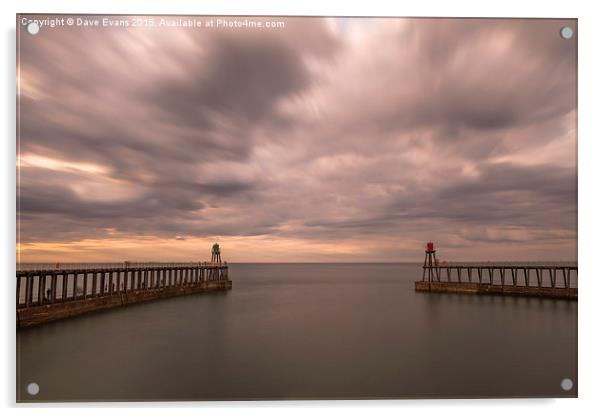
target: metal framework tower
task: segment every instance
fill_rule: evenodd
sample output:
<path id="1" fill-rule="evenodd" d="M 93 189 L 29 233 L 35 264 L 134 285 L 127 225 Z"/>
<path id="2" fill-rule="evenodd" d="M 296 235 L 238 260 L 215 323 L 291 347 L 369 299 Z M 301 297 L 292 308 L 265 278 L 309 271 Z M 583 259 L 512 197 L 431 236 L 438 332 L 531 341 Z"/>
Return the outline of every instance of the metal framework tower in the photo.
<path id="1" fill-rule="evenodd" d="M 220 247 L 218 243 L 215 243 L 212 247 L 212 251 L 211 262 L 214 263 L 220 263 L 221 265 L 221 256 Z"/>
<path id="2" fill-rule="evenodd" d="M 424 281 L 426 276 L 426 272 L 428 269 L 428 282 L 435 280 L 433 277 L 437 278 L 437 274 L 432 272 L 434 272 L 433 266 L 437 265 L 436 255 L 436 251 L 433 242 L 429 242 L 426 244 L 425 257 L 423 271 L 422 281 Z"/>

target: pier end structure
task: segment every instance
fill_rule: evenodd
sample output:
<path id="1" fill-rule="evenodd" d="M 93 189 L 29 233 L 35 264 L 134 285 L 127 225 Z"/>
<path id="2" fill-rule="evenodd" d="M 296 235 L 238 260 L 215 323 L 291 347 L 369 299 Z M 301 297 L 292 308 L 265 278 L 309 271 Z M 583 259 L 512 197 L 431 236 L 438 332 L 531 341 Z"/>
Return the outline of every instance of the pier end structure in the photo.
<path id="1" fill-rule="evenodd" d="M 436 259 L 435 254 L 434 244 L 430 241 L 426 246 L 422 280 L 415 282 L 415 290 L 422 292 L 452 293 L 486 295 L 526 296 L 533 297 L 577 300 L 578 293 L 577 284 L 577 277 L 578 267 L 576 262 L 557 262 L 553 263 L 531 262 L 516 263 L 506 262 L 441 262 Z"/>
<path id="2" fill-rule="evenodd" d="M 211 263 L 214 264 L 221 264 L 221 252 L 220 247 L 218 243 L 215 243 L 212 247 L 212 252 Z"/>

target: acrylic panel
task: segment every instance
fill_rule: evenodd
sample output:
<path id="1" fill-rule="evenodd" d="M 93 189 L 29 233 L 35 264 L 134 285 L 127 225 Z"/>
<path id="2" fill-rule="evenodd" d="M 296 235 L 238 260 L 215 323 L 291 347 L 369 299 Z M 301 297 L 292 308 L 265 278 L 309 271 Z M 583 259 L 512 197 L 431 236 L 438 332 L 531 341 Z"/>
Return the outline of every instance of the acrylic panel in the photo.
<path id="1" fill-rule="evenodd" d="M 371 399 L 577 397 L 577 19 L 550 19 L 64 15 L 17 14 L 17 257 L 16 278 L 17 400 L 21 402 Z"/>

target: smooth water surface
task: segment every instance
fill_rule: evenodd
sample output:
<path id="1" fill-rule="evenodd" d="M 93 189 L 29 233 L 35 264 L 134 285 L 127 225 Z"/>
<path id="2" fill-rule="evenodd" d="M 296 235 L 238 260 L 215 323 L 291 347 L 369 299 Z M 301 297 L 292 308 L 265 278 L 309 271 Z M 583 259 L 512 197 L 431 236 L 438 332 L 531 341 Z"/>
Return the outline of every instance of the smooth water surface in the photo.
<path id="1" fill-rule="evenodd" d="M 406 264 L 230 264 L 233 291 L 189 296 L 140 304 L 51 323 L 17 332 L 17 369 L 18 399 L 71 401 L 283 399 L 490 397 L 575 397 L 577 389 L 577 301 L 466 295 L 416 293 L 412 283 L 421 276 L 421 266 Z M 559 385 L 564 377 L 574 380 L 574 390 L 565 393 Z M 39 394 L 32 398 L 25 390 L 30 381 L 40 384 Z"/>

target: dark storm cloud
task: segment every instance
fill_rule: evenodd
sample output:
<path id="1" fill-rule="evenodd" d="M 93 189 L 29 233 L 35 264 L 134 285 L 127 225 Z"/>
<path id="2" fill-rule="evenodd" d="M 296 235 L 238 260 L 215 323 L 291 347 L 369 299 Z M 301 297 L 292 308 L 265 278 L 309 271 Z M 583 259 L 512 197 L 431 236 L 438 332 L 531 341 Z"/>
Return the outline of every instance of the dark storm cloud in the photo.
<path id="1" fill-rule="evenodd" d="M 391 204 L 372 212 L 366 208 L 361 216 L 344 221 L 340 220 L 328 221 L 307 221 L 305 225 L 322 229 L 324 233 L 332 233 L 332 229 L 348 231 L 355 230 L 365 233 L 380 233 L 385 229 L 398 226 L 401 221 L 410 230 L 412 221 L 429 219 L 434 220 L 454 221 L 462 224 L 489 225 L 536 226 L 541 223 L 561 229 L 574 230 L 576 225 L 576 179 L 573 169 L 565 169 L 547 166 L 536 166 L 530 167 L 507 164 L 484 164 L 478 177 L 459 181 L 436 188 L 423 189 L 416 187 L 399 194 L 391 194 Z"/>
<path id="2" fill-rule="evenodd" d="M 199 209 L 204 206 L 192 198 L 193 194 L 179 194 L 179 189 L 171 190 L 168 194 L 146 193 L 140 198 L 130 199 L 127 204 L 117 202 L 91 201 L 78 197 L 75 192 L 60 186 L 53 186 L 43 185 L 38 187 L 32 187 L 32 192 L 23 192 L 20 196 L 20 211 L 25 214 L 47 213 L 65 215 L 72 219 L 91 220 L 105 220 L 117 218 L 144 218 L 151 219 L 157 216 L 164 216 L 175 213 L 179 214 Z M 102 193 L 97 197 L 102 198 Z"/>
<path id="3" fill-rule="evenodd" d="M 139 38 L 136 33 L 94 32 L 80 30 L 78 34 L 54 31 L 38 42 L 24 41 L 20 52 L 23 82 L 33 89 L 21 96 L 21 151 L 60 160 L 92 162 L 109 168 L 108 175 L 113 179 L 132 182 L 143 188 L 141 195 L 112 202 L 92 201 L 77 195 L 69 186 L 78 176 L 73 174 L 63 182 L 52 185 L 33 179 L 48 174 L 57 178 L 62 175 L 47 169 L 43 172 L 27 167 L 23 176 L 20 208 L 28 222 L 42 213 L 58 215 L 73 228 L 94 223 L 101 227 L 129 228 L 133 221 L 140 227 L 140 218 L 150 221 L 139 228 L 146 230 L 154 218 L 172 217 L 186 219 L 214 199 L 243 196 L 257 186 L 257 181 L 231 179 L 209 178 L 197 177 L 196 164 L 209 160 L 243 160 L 248 157 L 252 145 L 247 136 L 254 123 L 274 114 L 275 101 L 304 87 L 310 79 L 301 60 L 301 50 L 312 46 L 286 43 L 271 35 L 251 33 L 243 38 L 227 34 L 186 36 L 189 48 L 173 48 L 180 39 L 169 38 L 169 33 L 144 33 Z M 155 57 L 161 64 L 175 66 L 183 76 L 175 77 L 159 69 L 156 73 L 147 72 L 140 77 L 150 62 L 139 63 L 139 56 L 128 53 L 127 46 L 137 45 L 153 44 Z M 312 54 L 329 54 L 332 50 L 328 36 L 319 36 L 313 41 L 322 43 Z M 319 23 L 311 25 L 317 34 L 326 34 Z M 203 234 L 202 228 L 191 226 L 187 232 Z M 216 125 L 215 115 L 220 113 L 223 126 Z M 169 228 L 161 230 L 169 234 L 176 230 Z M 159 225 L 152 224 L 152 229 L 162 229 Z"/>
<path id="4" fill-rule="evenodd" d="M 188 58 L 190 70 L 189 75 L 158 80 L 153 88 L 143 92 L 143 100 L 151 102 L 170 117 L 171 122 L 184 124 L 194 128 L 220 128 L 212 123 L 216 113 L 225 116 L 231 121 L 247 123 L 261 122 L 274 114 L 274 106 L 277 100 L 304 88 L 309 81 L 309 75 L 303 65 L 299 52 L 276 38 L 236 37 L 231 36 L 218 36 L 205 53 L 199 53 Z"/>
<path id="5" fill-rule="evenodd" d="M 418 20 L 411 22 L 411 27 L 402 33 L 415 46 L 412 61 L 422 76 L 422 83 L 414 86 L 412 100 L 403 97 L 403 103 L 414 110 L 407 113 L 418 125 L 454 126 L 481 129 L 495 129 L 548 119 L 571 111 L 575 104 L 573 97 L 576 79 L 573 43 L 564 41 L 558 35 L 559 22 L 540 20 L 517 21 L 489 19 L 460 19 L 446 21 L 428 20 Z M 458 60 L 467 58 L 473 59 L 458 67 Z M 488 54 L 481 60 L 479 54 Z M 558 97 L 570 98 L 565 100 Z"/>
<path id="6" fill-rule="evenodd" d="M 20 49 L 20 233 L 22 242 L 51 242 L 138 235 L 186 240 L 190 237 L 221 236 L 262 236 L 363 245 L 384 240 L 412 246 L 429 237 L 441 240 L 449 247 L 466 248 L 475 243 L 556 244 L 559 250 L 574 246 L 576 235 L 576 167 L 575 156 L 576 43 L 559 38 L 558 28 L 574 21 L 546 20 L 416 19 L 349 19 L 345 25 L 324 19 L 286 18 L 286 31 L 197 31 L 170 29 L 48 30 L 38 37 L 22 37 Z M 400 253 L 386 249 L 387 260 L 396 260 Z M 540 255 L 553 257 L 561 251 L 551 251 Z"/>

